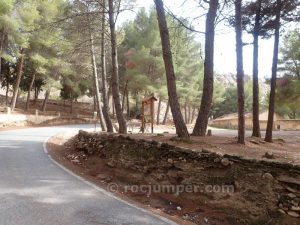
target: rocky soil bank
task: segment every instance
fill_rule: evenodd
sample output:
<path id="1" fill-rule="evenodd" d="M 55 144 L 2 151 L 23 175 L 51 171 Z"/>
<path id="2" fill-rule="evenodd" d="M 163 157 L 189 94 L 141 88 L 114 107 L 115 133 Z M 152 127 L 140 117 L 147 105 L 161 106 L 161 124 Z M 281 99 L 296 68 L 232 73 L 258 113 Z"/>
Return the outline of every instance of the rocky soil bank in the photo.
<path id="1" fill-rule="evenodd" d="M 222 155 L 203 149 L 200 153 L 181 147 L 151 140 L 134 139 L 129 136 L 88 133 L 82 130 L 74 138 L 65 144 L 64 156 L 75 165 L 84 167 L 92 171 L 95 177 L 108 183 L 117 182 L 121 185 L 148 185 L 157 187 L 172 185 L 183 189 L 170 190 L 162 196 L 166 199 L 172 198 L 174 202 L 178 201 L 173 211 L 182 211 L 181 218 L 199 224 L 223 224 L 288 225 L 300 225 L 300 170 L 299 166 L 264 160 L 264 161 L 244 159 L 238 156 Z M 103 163 L 107 169 L 113 171 L 110 176 L 103 175 L 99 163 Z M 144 193 L 149 198 L 160 194 Z M 225 219 L 221 221 L 215 215 L 223 215 Z M 206 215 L 207 209 L 211 209 L 211 217 Z M 170 207 L 165 207 L 165 211 Z"/>

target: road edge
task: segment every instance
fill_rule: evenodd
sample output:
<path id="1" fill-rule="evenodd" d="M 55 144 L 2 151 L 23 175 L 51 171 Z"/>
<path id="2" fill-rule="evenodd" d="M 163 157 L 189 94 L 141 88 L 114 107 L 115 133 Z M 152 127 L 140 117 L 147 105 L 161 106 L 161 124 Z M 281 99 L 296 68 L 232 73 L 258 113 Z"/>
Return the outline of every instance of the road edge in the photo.
<path id="1" fill-rule="evenodd" d="M 87 185 L 104 194 L 107 196 L 111 197 L 129 206 L 139 210 L 152 216 L 154 216 L 159 219 L 171 225 L 178 225 L 177 223 L 167 218 L 162 216 L 143 208 L 136 205 L 128 202 L 122 199 L 110 192 L 102 188 L 91 182 L 76 174 L 67 168 L 60 164 L 55 160 L 52 157 L 49 153 L 47 147 L 49 140 L 59 134 L 59 132 L 56 134 L 48 137 L 44 140 L 43 145 L 43 149 L 45 154 L 47 155 L 51 162 L 52 162 L 57 166 L 66 172 L 70 175 L 81 181 Z"/>

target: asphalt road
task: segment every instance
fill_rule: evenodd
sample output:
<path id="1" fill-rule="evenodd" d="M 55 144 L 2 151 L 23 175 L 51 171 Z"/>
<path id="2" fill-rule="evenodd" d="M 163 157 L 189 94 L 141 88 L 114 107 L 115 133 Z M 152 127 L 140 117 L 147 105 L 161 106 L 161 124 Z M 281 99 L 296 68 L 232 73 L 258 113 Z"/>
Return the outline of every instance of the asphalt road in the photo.
<path id="1" fill-rule="evenodd" d="M 97 189 L 73 176 L 61 168 L 49 159 L 48 155 L 44 152 L 43 145 L 44 141 L 50 136 L 60 132 L 64 133 L 75 129 L 86 128 L 88 126 L 69 126 L 63 127 L 37 128 L 0 132 L 0 225 L 106 225 L 133 224 L 142 225 L 151 224 L 155 225 L 176 224 L 171 221 L 129 204 L 115 197 L 108 194 L 103 189 Z"/>

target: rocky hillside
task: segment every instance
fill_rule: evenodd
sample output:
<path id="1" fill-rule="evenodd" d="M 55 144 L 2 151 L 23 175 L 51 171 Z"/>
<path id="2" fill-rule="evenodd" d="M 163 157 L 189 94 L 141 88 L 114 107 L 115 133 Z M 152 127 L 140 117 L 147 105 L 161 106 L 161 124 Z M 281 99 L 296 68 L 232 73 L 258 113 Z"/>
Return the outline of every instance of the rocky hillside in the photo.
<path id="1" fill-rule="evenodd" d="M 231 86 L 236 86 L 236 75 L 234 74 L 218 74 L 215 76 L 215 80 L 220 83 L 226 88 L 233 87 Z M 266 82 L 262 79 L 259 80 L 260 87 L 260 91 L 262 94 L 262 96 L 268 95 L 267 94 L 269 90 L 269 85 L 265 83 Z M 252 81 L 252 76 L 249 75 L 245 75 L 245 83 Z"/>

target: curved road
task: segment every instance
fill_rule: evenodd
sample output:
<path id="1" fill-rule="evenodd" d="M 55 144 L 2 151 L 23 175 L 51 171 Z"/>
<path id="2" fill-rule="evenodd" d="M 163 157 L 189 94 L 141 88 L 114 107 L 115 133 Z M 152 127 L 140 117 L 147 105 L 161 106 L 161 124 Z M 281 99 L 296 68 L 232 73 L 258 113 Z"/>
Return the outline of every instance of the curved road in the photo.
<path id="1" fill-rule="evenodd" d="M 140 225 L 149 224 L 158 225 L 175 224 L 175 223 L 127 203 L 113 196 L 108 194 L 103 190 L 95 188 L 71 175 L 51 161 L 43 149 L 43 144 L 48 137 L 60 132 L 68 132 L 77 129 L 88 128 L 88 126 L 68 126 L 41 128 L 24 129 L 11 131 L 0 132 L 0 225 L 104 225 L 135 224 Z"/>

